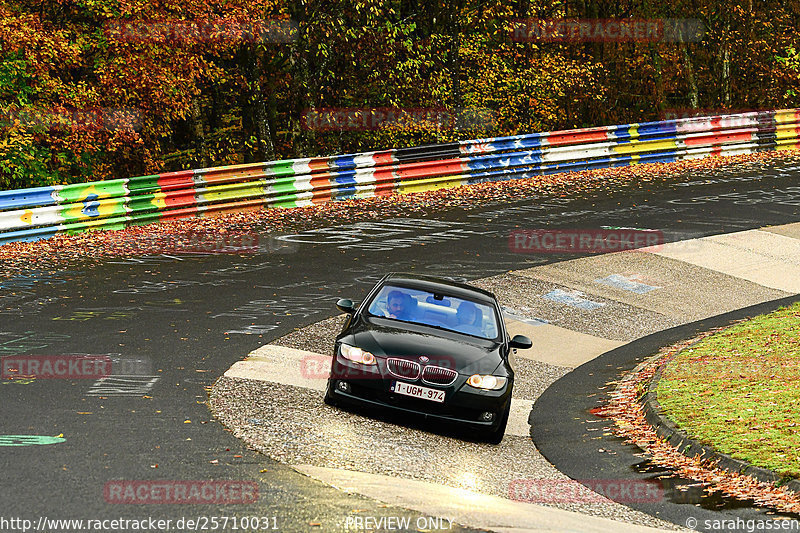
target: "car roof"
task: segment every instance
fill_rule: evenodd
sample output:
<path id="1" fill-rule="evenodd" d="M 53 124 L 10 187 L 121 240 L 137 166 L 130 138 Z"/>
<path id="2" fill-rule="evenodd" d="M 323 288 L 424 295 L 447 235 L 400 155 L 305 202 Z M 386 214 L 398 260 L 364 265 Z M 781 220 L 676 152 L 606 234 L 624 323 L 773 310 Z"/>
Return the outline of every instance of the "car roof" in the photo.
<path id="1" fill-rule="evenodd" d="M 481 300 L 490 303 L 495 303 L 497 298 L 490 292 L 470 285 L 436 277 L 407 273 L 398 273 L 392 272 L 387 275 L 384 282 L 386 284 L 394 284 L 436 292 L 443 292 L 453 296 L 460 297 L 467 299 Z"/>

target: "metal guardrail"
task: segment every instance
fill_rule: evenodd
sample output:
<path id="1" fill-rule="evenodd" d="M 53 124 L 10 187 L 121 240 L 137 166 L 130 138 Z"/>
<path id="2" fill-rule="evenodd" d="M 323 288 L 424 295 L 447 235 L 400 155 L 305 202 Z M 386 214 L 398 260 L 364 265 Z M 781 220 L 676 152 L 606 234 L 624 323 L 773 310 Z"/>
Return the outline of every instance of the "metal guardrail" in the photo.
<path id="1" fill-rule="evenodd" d="M 0 243 L 37 240 L 59 234 L 102 229 L 109 230 L 167 220 L 274 207 L 293 207 L 354 198 L 418 192 L 490 181 L 525 178 L 545 174 L 647 163 L 800 148 L 800 108 L 680 119 L 644 123 L 539 133 L 316 158 L 305 158 L 173 172 L 147 176 L 69 185 L 0 191 Z"/>

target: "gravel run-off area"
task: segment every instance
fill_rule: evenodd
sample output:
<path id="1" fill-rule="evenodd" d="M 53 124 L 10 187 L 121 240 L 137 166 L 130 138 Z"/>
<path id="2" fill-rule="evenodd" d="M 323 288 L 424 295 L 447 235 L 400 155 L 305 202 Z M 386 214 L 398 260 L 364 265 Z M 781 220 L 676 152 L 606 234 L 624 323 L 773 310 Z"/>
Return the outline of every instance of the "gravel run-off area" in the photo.
<path id="1" fill-rule="evenodd" d="M 344 469 L 431 482 L 497 496 L 649 526 L 677 530 L 682 528 L 608 500 L 566 477 L 541 456 L 531 438 L 509 435 L 497 446 L 474 441 L 464 434 L 403 417 L 332 408 L 323 403 L 321 391 L 262 381 L 223 377 L 217 381 L 210 394 L 210 404 L 213 414 L 239 438 L 274 460 L 287 464 L 303 464 Z M 337 316 L 295 331 L 273 342 L 278 345 L 325 354 L 332 354 L 334 338 L 341 328 L 344 316 Z M 518 358 L 514 397 L 533 401 L 551 384 L 571 369 Z"/>

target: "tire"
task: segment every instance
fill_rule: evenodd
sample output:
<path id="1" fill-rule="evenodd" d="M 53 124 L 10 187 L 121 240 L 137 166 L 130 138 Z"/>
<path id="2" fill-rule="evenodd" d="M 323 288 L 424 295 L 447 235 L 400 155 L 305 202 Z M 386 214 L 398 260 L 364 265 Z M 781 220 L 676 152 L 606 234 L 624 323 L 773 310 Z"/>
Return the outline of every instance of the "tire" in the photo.
<path id="1" fill-rule="evenodd" d="M 503 439 L 509 416 L 510 412 L 510 402 L 503 414 L 499 425 L 496 429 L 491 431 L 486 434 L 485 439 L 486 442 L 497 445 L 501 443 Z"/>
<path id="2" fill-rule="evenodd" d="M 334 407 L 338 406 L 338 402 L 333 396 L 331 392 L 333 385 L 332 380 L 328 379 L 327 385 L 324 397 L 324 404 Z"/>

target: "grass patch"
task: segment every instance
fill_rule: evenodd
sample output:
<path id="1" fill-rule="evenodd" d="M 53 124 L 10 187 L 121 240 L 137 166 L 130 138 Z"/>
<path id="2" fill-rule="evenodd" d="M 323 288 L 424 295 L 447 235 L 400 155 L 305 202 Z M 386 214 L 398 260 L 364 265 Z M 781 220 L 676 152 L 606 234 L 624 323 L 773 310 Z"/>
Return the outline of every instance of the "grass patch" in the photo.
<path id="1" fill-rule="evenodd" d="M 800 302 L 789 307 L 737 324 L 704 339 L 692 347 L 684 350 L 666 365 L 657 387 L 658 400 L 665 414 L 694 439 L 732 456 L 775 471 L 786 477 L 800 477 L 800 341 Z"/>

